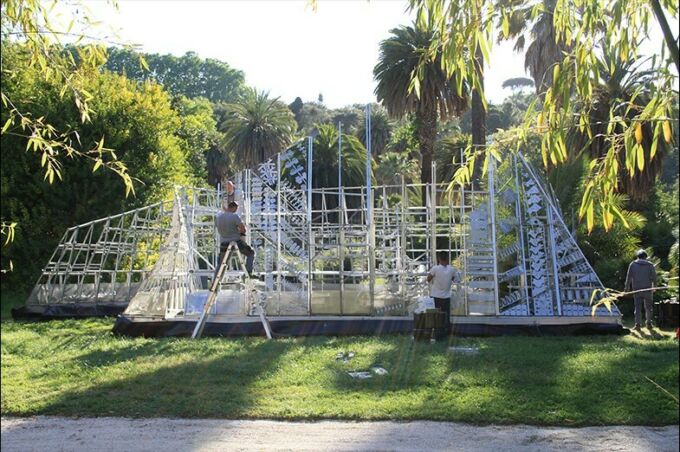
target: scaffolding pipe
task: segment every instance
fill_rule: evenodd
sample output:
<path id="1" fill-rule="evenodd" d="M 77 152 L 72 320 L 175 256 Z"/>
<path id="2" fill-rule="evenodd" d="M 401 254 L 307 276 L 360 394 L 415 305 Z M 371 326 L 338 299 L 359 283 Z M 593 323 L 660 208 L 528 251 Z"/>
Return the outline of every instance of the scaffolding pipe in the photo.
<path id="1" fill-rule="evenodd" d="M 371 127 L 371 113 L 370 104 L 366 104 L 366 109 L 366 188 L 366 201 L 367 213 L 366 218 L 368 237 L 368 256 L 369 278 L 369 290 L 371 313 L 374 311 L 375 297 L 375 226 L 373 220 L 373 202 L 372 175 L 371 167 L 372 157 L 371 140 L 372 142 Z"/>
<path id="2" fill-rule="evenodd" d="M 308 136 L 307 161 L 307 214 L 308 236 L 308 243 L 307 264 L 308 268 L 307 285 L 307 296 L 308 308 L 307 306 L 308 315 L 312 316 L 312 287 L 313 253 L 314 241 L 312 229 L 312 203 L 313 159 L 313 138 Z"/>

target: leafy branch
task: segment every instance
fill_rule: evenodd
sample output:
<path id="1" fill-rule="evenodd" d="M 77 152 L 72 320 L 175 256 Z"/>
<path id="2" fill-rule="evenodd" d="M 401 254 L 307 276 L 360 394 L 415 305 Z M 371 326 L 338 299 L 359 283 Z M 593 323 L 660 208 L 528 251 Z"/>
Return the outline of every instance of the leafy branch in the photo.
<path id="1" fill-rule="evenodd" d="M 596 84 L 615 70 L 613 56 L 625 64 L 638 60 L 640 44 L 646 39 L 653 19 L 663 19 L 647 0 L 555 0 L 552 8 L 546 8 L 546 1 L 507 1 L 496 4 L 489 0 L 410 0 L 410 8 L 416 11 L 418 24 L 437 30 L 428 51 L 422 55 L 418 66 L 412 73 L 411 91 L 419 95 L 419 85 L 425 65 L 439 53 L 443 55 L 442 67 L 450 75 L 457 73 L 460 91 L 464 82 L 483 95 L 474 56 L 479 48 L 486 60 L 493 43 L 493 23 L 500 23 L 501 33 L 499 39 L 509 39 L 517 34 L 511 22 L 517 18 L 517 12 L 528 20 L 536 20 L 542 14 L 549 18 L 542 24 L 552 29 L 552 46 L 559 51 L 556 61 L 534 77 L 538 87 L 547 86 L 539 95 L 543 108 L 537 113 L 535 101 L 525 113 L 525 136 L 536 126 L 542 134 L 541 151 L 545 166 L 563 164 L 575 153 L 583 152 L 588 143 L 575 150 L 567 137 L 571 130 L 578 130 L 591 139 L 604 138 L 610 145 L 605 155 L 588 169 L 593 186 L 584 194 L 580 216 L 586 218 L 588 229 L 592 230 L 597 209 L 607 230 L 611 227 L 615 219 L 621 219 L 611 206 L 619 189 L 620 174 L 632 179 L 647 168 L 656 156 L 662 138 L 665 143 L 672 143 L 673 132 L 669 118 L 673 101 L 673 85 L 675 77 L 669 69 L 673 61 L 677 61 L 677 45 L 663 46 L 660 60 L 652 59 L 654 79 L 649 81 L 630 98 L 611 98 L 610 119 L 603 132 L 595 131 L 587 116 L 598 107 Z M 674 17 L 678 14 L 678 4 L 670 0 L 663 0 L 654 4 Z M 643 128 L 647 123 L 653 127 L 652 138 L 645 146 Z M 649 98 L 644 107 L 639 109 L 635 101 L 641 95 Z M 469 171 L 463 168 L 459 174 L 464 180 L 471 178 L 472 166 Z M 666 46 L 674 58 L 665 59 Z"/>

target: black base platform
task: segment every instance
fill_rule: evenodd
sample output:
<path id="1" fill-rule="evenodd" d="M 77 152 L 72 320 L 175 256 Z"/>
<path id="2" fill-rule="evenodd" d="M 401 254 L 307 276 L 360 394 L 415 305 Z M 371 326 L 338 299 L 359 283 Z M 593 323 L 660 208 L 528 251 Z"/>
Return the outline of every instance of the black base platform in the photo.
<path id="1" fill-rule="evenodd" d="M 128 303 L 92 304 L 67 303 L 69 304 L 50 305 L 43 307 L 27 307 L 13 308 L 11 311 L 12 317 L 17 320 L 36 320 L 34 321 L 74 318 L 103 317 L 116 317 L 124 312 Z"/>
<path id="2" fill-rule="evenodd" d="M 378 336 L 388 334 L 412 334 L 415 326 L 411 319 L 397 318 L 369 319 L 365 318 L 325 319 L 312 318 L 290 320 L 270 318 L 269 322 L 275 337 L 296 336 Z M 494 325 L 479 323 L 453 323 L 450 334 L 458 336 L 479 336 L 527 335 L 536 336 L 598 335 L 605 334 L 623 335 L 629 332 L 620 325 L 613 323 L 578 323 L 555 325 Z M 195 321 L 181 320 L 176 321 L 162 320 L 137 320 L 121 315 L 117 319 L 113 329 L 114 334 L 130 336 L 153 337 L 190 337 L 195 325 Z M 258 319 L 239 322 L 207 322 L 202 336 L 220 336 L 227 337 L 250 336 L 265 336 L 265 331 Z"/>

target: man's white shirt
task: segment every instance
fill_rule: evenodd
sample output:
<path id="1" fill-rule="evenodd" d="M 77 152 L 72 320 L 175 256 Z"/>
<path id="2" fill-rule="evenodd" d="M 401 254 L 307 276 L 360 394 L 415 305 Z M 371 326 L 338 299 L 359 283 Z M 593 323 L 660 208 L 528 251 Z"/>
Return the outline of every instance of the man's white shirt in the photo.
<path id="1" fill-rule="evenodd" d="M 451 298 L 451 287 L 453 280 L 458 277 L 456 270 L 450 265 L 442 266 L 444 265 L 436 265 L 430 270 L 429 274 L 433 276 L 430 289 L 430 296 L 434 298 Z"/>

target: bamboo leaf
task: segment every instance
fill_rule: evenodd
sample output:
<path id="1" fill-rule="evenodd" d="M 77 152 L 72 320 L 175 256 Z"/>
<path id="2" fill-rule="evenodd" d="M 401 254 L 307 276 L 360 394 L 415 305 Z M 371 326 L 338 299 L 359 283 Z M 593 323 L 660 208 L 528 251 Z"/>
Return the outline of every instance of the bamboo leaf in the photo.
<path id="1" fill-rule="evenodd" d="M 670 123 L 669 121 L 665 121 L 664 120 L 662 128 L 663 127 L 664 140 L 668 143 L 670 144 L 672 141 L 672 132 L 671 128 Z"/>
<path id="2" fill-rule="evenodd" d="M 11 115 L 4 124 L 0 133 L 4 134 L 9 128 L 13 123 L 13 119 L 14 119 Z"/>
<path id="3" fill-rule="evenodd" d="M 588 206 L 586 215 L 587 223 L 587 227 L 588 233 L 591 233 L 594 227 L 594 205 L 591 200 L 591 202 Z"/>
<path id="4" fill-rule="evenodd" d="M 637 144 L 639 145 L 642 143 L 643 139 L 643 133 L 642 126 L 640 121 L 637 121 L 635 127 L 635 139 Z"/>
<path id="5" fill-rule="evenodd" d="M 645 163 L 644 150 L 642 146 L 643 145 L 638 144 L 636 147 L 637 162 L 637 166 L 640 172 L 644 171 Z"/>

